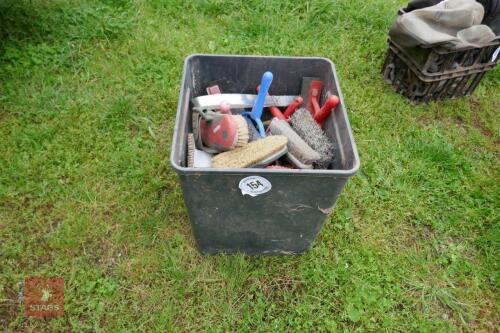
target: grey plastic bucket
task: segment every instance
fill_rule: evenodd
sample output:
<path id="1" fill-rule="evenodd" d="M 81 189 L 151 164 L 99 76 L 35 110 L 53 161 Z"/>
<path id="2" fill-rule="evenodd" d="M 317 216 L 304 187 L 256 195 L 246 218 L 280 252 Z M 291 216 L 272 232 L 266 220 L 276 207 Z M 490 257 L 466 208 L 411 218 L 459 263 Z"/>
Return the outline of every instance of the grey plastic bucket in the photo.
<path id="1" fill-rule="evenodd" d="M 346 183 L 358 170 L 360 163 L 334 66 L 330 59 L 311 57 L 279 57 L 208 55 L 196 54 L 186 58 L 183 72 L 171 153 L 171 164 L 179 176 L 185 202 L 195 238 L 200 251 L 207 254 L 240 252 L 250 254 L 286 254 L 299 253 L 308 250 L 321 229 L 327 216 L 331 213 L 337 199 Z M 309 170 L 301 169 L 279 170 L 275 169 L 232 169 L 188 168 L 186 162 L 186 136 L 191 129 L 191 98 L 206 94 L 206 87 L 217 84 L 224 93 L 241 93 L 254 94 L 263 73 L 269 70 L 275 75 L 270 90 L 271 95 L 300 95 L 302 77 L 320 77 L 325 84 L 321 101 L 325 99 L 326 91 L 338 95 L 341 102 L 325 122 L 324 129 L 336 144 L 337 157 L 330 170 L 313 169 Z M 253 196 L 243 193 L 239 186 L 258 187 L 264 183 L 266 192 Z M 260 183 L 244 180 L 249 176 L 257 176 Z"/>

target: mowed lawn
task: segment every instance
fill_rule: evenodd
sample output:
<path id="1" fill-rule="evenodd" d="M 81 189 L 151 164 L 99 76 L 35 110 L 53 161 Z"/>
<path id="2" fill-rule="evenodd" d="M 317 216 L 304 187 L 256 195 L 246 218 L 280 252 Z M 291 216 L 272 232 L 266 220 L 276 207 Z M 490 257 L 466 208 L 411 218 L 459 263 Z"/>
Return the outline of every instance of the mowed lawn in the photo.
<path id="1" fill-rule="evenodd" d="M 55 332 L 203 332 L 497 332 L 499 324 L 499 201 L 499 146 L 500 70 L 488 73 L 472 96 L 414 107 L 383 82 L 380 73 L 386 49 L 387 33 L 402 1 L 382 0 L 292 1 L 96 1 L 4 0 L 0 2 L 0 331 Z M 238 255 L 202 256 L 196 249 L 177 176 L 168 163 L 183 61 L 191 53 L 315 56 L 328 57 L 335 63 L 362 164 L 359 173 L 348 184 L 310 252 L 297 256 L 265 257 Z M 65 315 L 54 319 L 26 318 L 23 313 L 23 279 L 32 276 L 62 276 L 65 280 Z"/>

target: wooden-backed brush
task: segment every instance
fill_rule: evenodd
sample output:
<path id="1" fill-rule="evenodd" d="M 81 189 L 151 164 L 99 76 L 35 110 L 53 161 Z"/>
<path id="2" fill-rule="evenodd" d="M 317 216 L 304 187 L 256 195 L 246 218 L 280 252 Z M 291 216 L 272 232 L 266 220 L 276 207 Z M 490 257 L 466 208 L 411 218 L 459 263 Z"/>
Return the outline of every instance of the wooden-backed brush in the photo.
<path id="1" fill-rule="evenodd" d="M 213 157 L 212 162 L 212 167 L 217 168 L 236 168 L 259 167 L 263 167 L 271 163 L 287 153 L 287 145 L 288 139 L 284 136 L 278 135 L 276 136 L 269 136 L 259 140 L 253 141 L 242 147 L 237 148 L 233 150 L 221 153 Z"/>
<path id="2" fill-rule="evenodd" d="M 312 168 L 312 164 L 321 158 L 320 154 L 309 146 L 290 126 L 286 120 L 282 120 L 274 117 L 268 128 L 269 133 L 272 135 L 285 135 L 288 139 L 288 145 L 287 143 L 288 151 L 287 156 L 294 165 L 300 168 Z"/>
<path id="3" fill-rule="evenodd" d="M 187 167 L 211 167 L 211 163 L 212 155 L 204 151 L 196 149 L 195 141 L 193 133 L 188 133 L 187 138 Z"/>
<path id="4" fill-rule="evenodd" d="M 188 133 L 187 138 L 187 166 L 189 167 L 193 167 L 194 163 L 194 150 L 196 149 L 194 137 L 192 133 Z"/>

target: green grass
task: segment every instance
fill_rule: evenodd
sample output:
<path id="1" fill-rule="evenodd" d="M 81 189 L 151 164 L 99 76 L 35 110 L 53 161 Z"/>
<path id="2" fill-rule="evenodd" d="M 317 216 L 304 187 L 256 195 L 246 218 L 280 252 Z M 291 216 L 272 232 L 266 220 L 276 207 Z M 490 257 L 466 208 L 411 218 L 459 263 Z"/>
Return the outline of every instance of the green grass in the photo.
<path id="1" fill-rule="evenodd" d="M 414 107 L 384 84 L 380 74 L 389 27 L 402 1 L 243 1 L 228 3 L 221 1 L 7 1 L 0 2 L 0 331 L 119 331 L 310 332 L 495 332 L 500 321 L 499 292 L 499 127 L 500 71 L 488 72 L 473 96 Z M 178 180 L 168 161 L 183 59 L 190 53 L 202 53 L 322 56 L 332 59 L 336 65 L 362 163 L 361 171 L 349 183 L 311 251 L 303 255 L 282 257 L 202 256 L 196 250 Z M 63 276 L 65 280 L 65 316 L 53 319 L 24 318 L 19 296 L 26 276 Z"/>

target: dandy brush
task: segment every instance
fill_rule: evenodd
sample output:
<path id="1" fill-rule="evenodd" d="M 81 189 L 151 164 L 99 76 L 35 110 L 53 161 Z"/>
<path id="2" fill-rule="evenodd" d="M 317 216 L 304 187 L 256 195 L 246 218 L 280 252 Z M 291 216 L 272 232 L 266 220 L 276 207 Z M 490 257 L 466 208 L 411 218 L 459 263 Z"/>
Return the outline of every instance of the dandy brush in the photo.
<path id="1" fill-rule="evenodd" d="M 187 163 L 188 167 L 195 167 L 199 168 L 204 167 L 211 167 L 211 163 L 212 155 L 202 150 L 196 149 L 194 136 L 192 133 L 188 133 L 187 140 Z"/>
<path id="2" fill-rule="evenodd" d="M 287 145 L 288 139 L 284 136 L 278 135 L 276 136 L 269 136 L 259 140 L 253 141 L 246 145 L 233 150 L 221 153 L 213 157 L 212 162 L 212 167 L 217 168 L 236 168 L 259 167 L 263 167 L 271 163 L 287 153 Z"/>
<path id="3" fill-rule="evenodd" d="M 287 157 L 294 165 L 300 168 L 308 169 L 313 167 L 313 163 L 318 161 L 321 157 L 319 153 L 309 146 L 290 126 L 287 121 L 274 118 L 269 125 L 268 130 L 271 135 L 282 135 L 288 138 L 288 145 L 287 143 L 288 150 Z"/>

